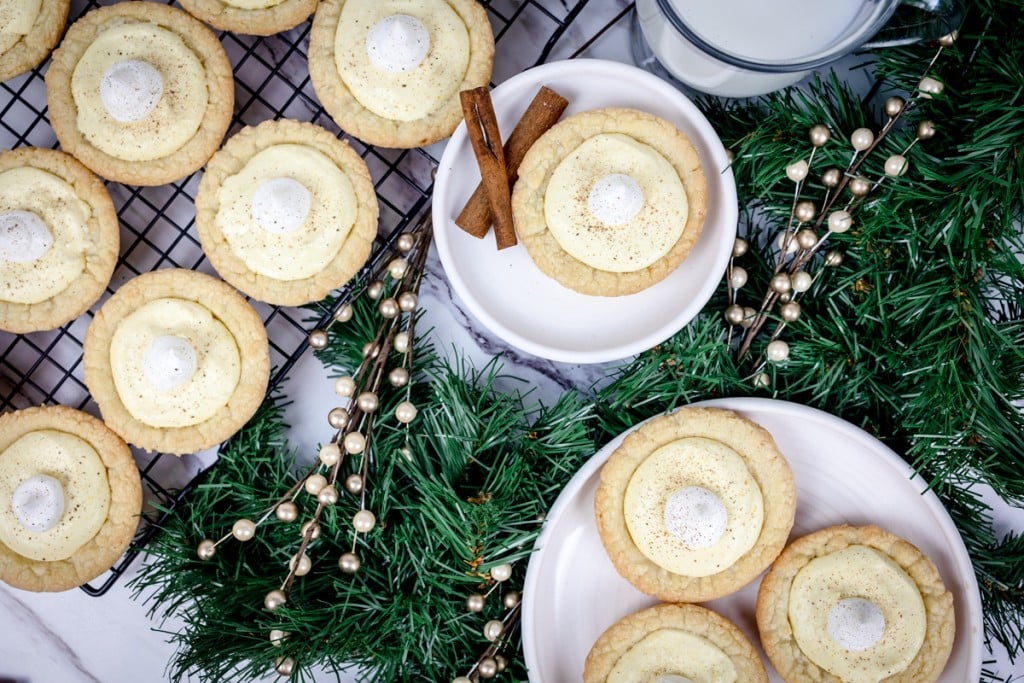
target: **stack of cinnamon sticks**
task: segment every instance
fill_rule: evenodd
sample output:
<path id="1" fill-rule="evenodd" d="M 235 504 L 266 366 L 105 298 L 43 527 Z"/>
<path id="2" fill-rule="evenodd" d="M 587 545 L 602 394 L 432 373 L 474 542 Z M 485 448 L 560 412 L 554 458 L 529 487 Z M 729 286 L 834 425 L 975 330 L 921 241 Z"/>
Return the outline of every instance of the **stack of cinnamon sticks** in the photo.
<path id="1" fill-rule="evenodd" d="M 539 90 L 503 146 L 488 88 L 482 87 L 461 92 L 460 96 L 469 140 L 481 172 L 482 180 L 455 221 L 460 228 L 478 238 L 484 238 L 493 223 L 497 248 L 504 249 L 517 243 L 511 208 L 511 190 L 518 177 L 518 169 L 527 152 L 540 136 L 556 123 L 568 105 L 568 101 L 556 92 L 545 86 Z"/>

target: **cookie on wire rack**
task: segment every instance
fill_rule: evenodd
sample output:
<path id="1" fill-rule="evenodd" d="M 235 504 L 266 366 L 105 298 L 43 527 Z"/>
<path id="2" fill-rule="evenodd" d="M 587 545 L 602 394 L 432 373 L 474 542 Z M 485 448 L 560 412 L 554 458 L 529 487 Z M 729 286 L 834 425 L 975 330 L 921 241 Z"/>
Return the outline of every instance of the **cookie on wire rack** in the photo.
<path id="1" fill-rule="evenodd" d="M 43 62 L 57 44 L 64 29 L 69 10 L 70 0 L 41 0 L 34 2 L 12 0 L 0 4 L 0 82 L 11 79 L 28 71 Z"/>
<path id="2" fill-rule="evenodd" d="M 247 35 L 267 36 L 291 29 L 307 19 L 316 10 L 317 0 L 182 0 L 181 6 L 192 15 L 217 29 Z"/>
<path id="3" fill-rule="evenodd" d="M 309 57 L 310 76 L 318 97 L 339 128 L 368 144 L 394 148 L 409 148 L 427 145 L 449 136 L 463 118 L 458 92 L 489 84 L 494 58 L 494 37 L 485 9 L 473 0 L 425 0 L 413 3 L 390 0 L 324 0 L 317 8 L 310 36 Z"/>
<path id="4" fill-rule="evenodd" d="M 35 591 L 62 591 L 87 583 L 111 567 L 126 549 L 136 530 L 142 502 L 140 476 L 131 452 L 123 440 L 94 416 L 63 406 L 30 407 L 0 415 L 0 580 L 20 589 Z"/>
<path id="5" fill-rule="evenodd" d="M 198 170 L 218 148 L 230 124 L 234 102 L 234 83 L 231 65 L 217 36 L 201 22 L 182 10 L 155 2 L 122 2 L 90 11 L 70 26 L 46 73 L 47 99 L 51 124 L 63 149 L 102 177 L 133 185 L 154 186 L 177 180 Z"/>
<path id="6" fill-rule="evenodd" d="M 233 288 L 218 279 L 189 270 L 165 269 L 140 275 L 126 283 L 102 306 L 87 330 L 84 346 L 85 382 L 109 427 L 131 444 L 153 451 L 176 454 L 191 453 L 223 442 L 244 425 L 263 401 L 269 378 L 269 347 L 266 331 L 258 314 Z"/>

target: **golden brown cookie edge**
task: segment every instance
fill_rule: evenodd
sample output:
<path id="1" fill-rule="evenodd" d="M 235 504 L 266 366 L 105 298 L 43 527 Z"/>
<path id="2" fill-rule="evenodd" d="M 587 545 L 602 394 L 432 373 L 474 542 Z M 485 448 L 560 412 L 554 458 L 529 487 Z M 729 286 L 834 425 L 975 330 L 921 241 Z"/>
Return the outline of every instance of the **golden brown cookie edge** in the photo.
<path id="1" fill-rule="evenodd" d="M 91 443 L 107 467 L 111 496 L 107 519 L 97 534 L 66 560 L 50 562 L 31 560 L 15 553 L 0 543 L 0 579 L 16 588 L 37 592 L 53 592 L 71 589 L 95 578 L 111 567 L 129 546 L 135 534 L 142 503 L 142 495 L 140 475 L 130 450 L 125 442 L 101 421 L 91 415 L 65 406 L 56 405 L 32 407 L 0 415 L 0 454 L 21 435 L 40 429 L 55 429 L 66 432 L 69 422 L 76 428 L 71 433 Z"/>

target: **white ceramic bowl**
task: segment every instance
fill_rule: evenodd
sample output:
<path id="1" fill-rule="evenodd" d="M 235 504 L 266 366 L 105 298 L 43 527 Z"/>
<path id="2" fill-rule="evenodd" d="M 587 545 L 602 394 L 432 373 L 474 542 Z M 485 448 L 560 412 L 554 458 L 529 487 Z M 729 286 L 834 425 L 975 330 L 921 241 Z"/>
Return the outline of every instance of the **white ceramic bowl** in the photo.
<path id="1" fill-rule="evenodd" d="M 689 99 L 665 81 L 635 67 L 612 61 L 582 59 L 548 63 L 521 73 L 495 88 L 491 96 L 502 134 L 506 137 L 542 85 L 548 86 L 570 100 L 565 116 L 587 110 L 611 106 L 639 108 L 672 122 L 692 140 L 701 157 L 708 183 L 708 209 L 702 236 L 684 263 L 660 283 L 633 295 L 618 297 L 588 296 L 571 291 L 543 274 L 533 263 L 522 244 L 498 252 L 492 233 L 479 240 L 463 232 L 453 222 L 481 178 L 463 123 L 458 127 L 445 148 L 437 173 L 433 204 L 435 239 L 440 259 L 451 285 L 472 315 L 494 334 L 521 350 L 552 360 L 576 363 L 595 363 L 622 359 L 639 353 L 668 338 L 696 316 L 722 279 L 736 235 L 738 210 L 735 185 L 723 145 L 709 123 Z"/>

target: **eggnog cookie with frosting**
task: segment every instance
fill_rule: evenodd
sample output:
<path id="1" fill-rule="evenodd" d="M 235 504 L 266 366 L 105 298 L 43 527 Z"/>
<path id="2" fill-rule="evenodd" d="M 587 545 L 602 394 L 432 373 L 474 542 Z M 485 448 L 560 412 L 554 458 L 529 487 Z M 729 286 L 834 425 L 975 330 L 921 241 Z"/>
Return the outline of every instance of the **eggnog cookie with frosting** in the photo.
<path id="1" fill-rule="evenodd" d="M 294 306 L 319 300 L 348 281 L 367 262 L 377 230 L 378 202 L 365 161 L 345 142 L 316 125 L 280 119 L 244 129 L 229 139 L 210 161 L 200 183 L 196 201 L 198 234 L 205 252 L 222 278 L 250 296 L 272 304 Z"/>
<path id="2" fill-rule="evenodd" d="M 669 602 L 700 602 L 731 594 L 755 578 L 780 554 L 794 522 L 796 491 L 791 470 L 768 431 L 729 410 L 686 407 L 648 421 L 629 434 L 604 465 L 595 498 L 596 524 L 603 544 L 616 570 L 639 590 Z"/>
<path id="3" fill-rule="evenodd" d="M 310 38 L 309 65 L 313 86 L 324 107 L 342 129 L 366 143 L 386 147 L 409 148 L 430 144 L 450 135 L 462 119 L 459 91 L 488 85 L 493 66 L 494 38 L 485 9 L 473 0 L 324 0 L 316 10 Z"/>
<path id="4" fill-rule="evenodd" d="M 41 63 L 53 49 L 63 32 L 69 9 L 69 0 L 0 0 L 0 81 L 5 81 L 29 70 Z"/>
<path id="5" fill-rule="evenodd" d="M 637 109 L 610 108 L 583 112 L 560 121 L 540 137 L 524 157 L 513 192 L 512 203 L 516 233 L 540 270 L 566 287 L 588 295 L 616 296 L 632 294 L 659 282 L 683 262 L 701 236 L 706 210 L 706 183 L 698 153 L 688 138 L 669 122 Z"/>
<path id="6" fill-rule="evenodd" d="M 248 35 L 267 36 L 293 28 L 308 18 L 316 10 L 317 0 L 182 0 L 181 5 L 192 15 L 218 29 Z"/>
<path id="7" fill-rule="evenodd" d="M 71 321 L 90 307 L 103 294 L 115 267 L 119 249 L 119 231 L 117 215 L 105 186 L 95 175 L 69 155 L 49 149 L 21 148 L 0 153 L 0 329 L 18 334 L 52 329 Z"/>
<path id="8" fill-rule="evenodd" d="M 17 588 L 34 591 L 63 591 L 85 583 L 109 569 L 129 545 L 137 527 L 142 498 L 139 473 L 127 444 L 99 420 L 83 412 L 61 406 L 29 408 L 0 415 L 0 580 Z"/>
<path id="9" fill-rule="evenodd" d="M 759 589 L 756 616 L 763 648 L 782 678 L 789 683 L 821 682 L 872 683 L 929 683 L 938 680 L 952 650 L 955 633 L 954 597 L 945 587 L 934 564 L 908 541 L 875 526 L 857 527 L 845 526 L 828 527 L 796 540 L 786 548 L 765 577 Z"/>
<path id="10" fill-rule="evenodd" d="M 102 177 L 133 185 L 159 185 L 179 179 L 200 168 L 217 149 L 230 123 L 234 100 L 233 77 L 230 63 L 217 37 L 205 25 L 182 10 L 154 2 L 122 2 L 93 10 L 71 25 L 46 75 L 47 95 L 51 123 L 62 147 Z"/>
<path id="11" fill-rule="evenodd" d="M 716 683 L 768 683 L 767 673 L 750 641 L 732 622 L 711 610 L 691 604 L 661 604 L 624 617 L 605 631 L 594 644 L 587 657 L 583 677 L 584 683 L 645 683 L 656 680 L 660 683 L 687 683 L 693 681 L 712 681 Z"/>
<path id="12" fill-rule="evenodd" d="M 169 269 L 143 274 L 123 285 L 103 306 L 88 328 L 84 348 L 85 381 L 108 426 L 132 444 L 153 451 L 177 454 L 191 453 L 218 444 L 232 435 L 251 417 L 264 399 L 269 373 L 269 344 L 263 324 L 256 312 L 234 289 L 218 279 L 188 270 Z"/>

